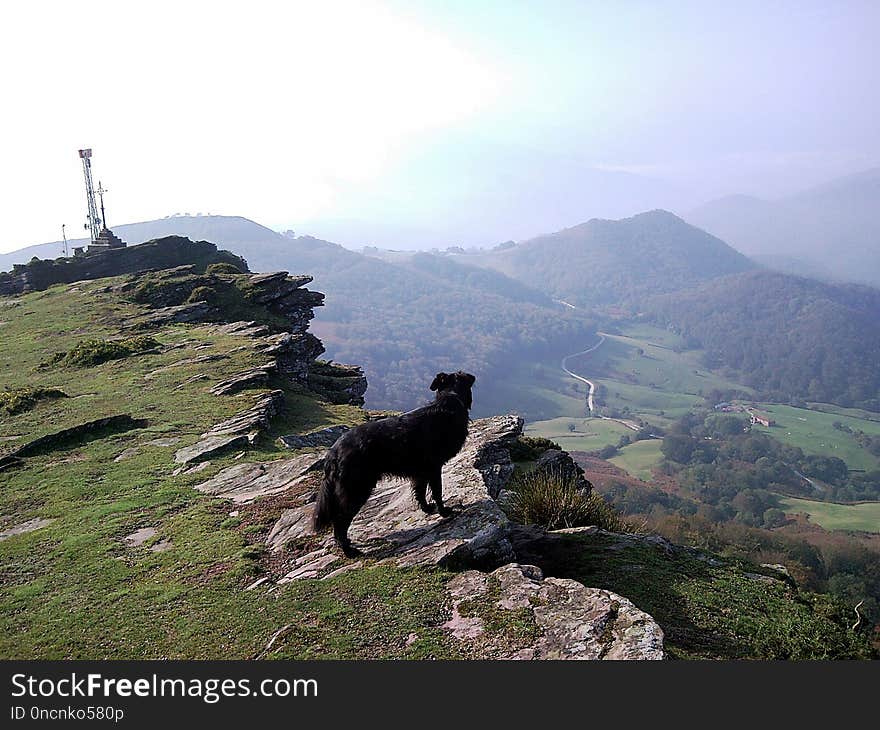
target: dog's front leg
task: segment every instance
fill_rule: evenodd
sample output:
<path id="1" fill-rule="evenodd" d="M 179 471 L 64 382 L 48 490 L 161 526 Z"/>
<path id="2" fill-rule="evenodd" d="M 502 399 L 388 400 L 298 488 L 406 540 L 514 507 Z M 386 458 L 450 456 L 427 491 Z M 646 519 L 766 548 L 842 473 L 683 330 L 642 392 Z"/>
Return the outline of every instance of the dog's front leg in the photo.
<path id="1" fill-rule="evenodd" d="M 453 510 L 443 504 L 442 489 L 442 475 L 439 469 L 431 477 L 429 481 L 431 490 L 432 497 L 438 513 L 444 517 L 448 517 L 453 514 Z"/>

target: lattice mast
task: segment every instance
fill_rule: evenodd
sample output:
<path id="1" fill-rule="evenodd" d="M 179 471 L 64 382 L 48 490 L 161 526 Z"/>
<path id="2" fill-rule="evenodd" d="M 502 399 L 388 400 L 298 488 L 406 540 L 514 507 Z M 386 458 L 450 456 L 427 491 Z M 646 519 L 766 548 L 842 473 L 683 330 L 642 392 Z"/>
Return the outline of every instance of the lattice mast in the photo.
<path id="1" fill-rule="evenodd" d="M 97 241 L 100 236 L 100 232 L 103 225 L 103 219 L 99 217 L 91 170 L 91 163 L 92 149 L 79 149 L 79 156 L 82 162 L 87 198 L 87 220 L 84 228 L 90 231 L 91 239 L 93 243 Z"/>

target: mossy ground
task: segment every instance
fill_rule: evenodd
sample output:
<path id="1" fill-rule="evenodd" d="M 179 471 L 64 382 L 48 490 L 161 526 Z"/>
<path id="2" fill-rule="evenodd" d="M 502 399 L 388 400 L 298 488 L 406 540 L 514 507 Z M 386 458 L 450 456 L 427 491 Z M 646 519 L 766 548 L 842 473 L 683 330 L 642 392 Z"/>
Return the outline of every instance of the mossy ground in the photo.
<path id="1" fill-rule="evenodd" d="M 665 646 L 670 657 L 681 659 L 819 659 L 872 658 L 872 653 L 866 636 L 849 630 L 850 614 L 829 596 L 800 591 L 785 581 L 772 578 L 773 572 L 753 565 L 679 549 L 670 553 L 645 541 L 577 534 L 561 536 L 543 545 L 539 564 L 547 575 L 570 578 L 623 595 L 655 618 L 665 632 Z"/>

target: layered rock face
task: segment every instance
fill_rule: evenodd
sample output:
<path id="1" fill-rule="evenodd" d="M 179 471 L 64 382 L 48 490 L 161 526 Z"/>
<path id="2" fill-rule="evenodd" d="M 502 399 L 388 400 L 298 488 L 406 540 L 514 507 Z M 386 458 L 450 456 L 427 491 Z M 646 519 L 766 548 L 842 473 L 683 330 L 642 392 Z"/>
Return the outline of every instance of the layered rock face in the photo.
<path id="1" fill-rule="evenodd" d="M 29 291 L 41 291 L 55 284 L 95 279 L 130 273 L 190 265 L 201 271 L 213 263 L 228 263 L 242 271 L 248 271 L 246 260 L 227 251 L 218 250 L 215 245 L 206 241 L 195 241 L 179 236 L 170 236 L 134 246 L 97 250 L 81 256 L 48 260 L 35 259 L 24 265 L 15 265 L 12 272 L 0 272 L 0 296 L 16 295 Z"/>
<path id="2" fill-rule="evenodd" d="M 522 434 L 523 420 L 513 414 L 472 421 L 464 448 L 443 468 L 444 498 L 455 514 L 449 519 L 417 510 L 407 482 L 389 479 L 381 481 L 350 529 L 351 540 L 366 554 L 362 560 L 348 561 L 336 551 L 329 535 L 315 535 L 311 528 L 312 510 L 323 467 L 324 450 L 269 462 L 233 465 L 197 487 L 200 491 L 229 500 L 243 510 L 262 499 L 282 499 L 287 506 L 265 539 L 274 563 L 284 567 L 256 581 L 249 590 L 283 590 L 282 584 L 305 579 L 327 579 L 373 562 L 392 562 L 400 566 L 435 566 L 464 571 L 447 583 L 451 617 L 441 628 L 461 643 L 464 654 L 512 659 L 663 659 L 663 632 L 654 620 L 621 596 L 571 580 L 544 577 L 535 565 L 520 564 L 513 538 L 517 531 L 495 499 L 504 492 L 514 470 L 508 446 Z M 512 647 L 493 633 L 492 625 L 506 619 L 531 626 L 524 639 Z M 544 459 L 547 469 L 570 468 L 568 454 L 557 452 Z M 308 444 L 321 442 L 317 434 Z"/>

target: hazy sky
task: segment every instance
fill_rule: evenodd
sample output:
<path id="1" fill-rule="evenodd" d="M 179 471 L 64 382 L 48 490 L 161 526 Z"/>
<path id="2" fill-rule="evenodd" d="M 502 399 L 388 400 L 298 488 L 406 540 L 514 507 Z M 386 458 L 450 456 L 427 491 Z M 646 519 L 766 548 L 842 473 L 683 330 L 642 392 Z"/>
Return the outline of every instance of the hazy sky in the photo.
<path id="1" fill-rule="evenodd" d="M 734 192 L 773 196 L 880 164 L 880 54 L 877 50 L 880 2 L 710 2 L 524 2 L 452 1 L 322 2 L 87 2 L 7 3 L 0 28 L 5 172 L 0 187 L 4 211 L 0 251 L 59 238 L 61 224 L 81 236 L 85 205 L 77 148 L 93 147 L 95 174 L 110 191 L 106 199 L 110 224 L 150 219 L 176 212 L 240 214 L 277 228 L 319 219 L 358 218 L 427 230 L 450 211 L 472 206 L 459 222 L 464 227 L 487 207 L 485 235 L 504 240 L 548 220 L 574 224 L 597 212 L 584 203 L 543 211 L 594 169 L 635 172 L 687 204 Z M 535 201 L 530 221 L 504 227 L 509 208 L 491 206 L 502 201 Z"/>

